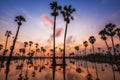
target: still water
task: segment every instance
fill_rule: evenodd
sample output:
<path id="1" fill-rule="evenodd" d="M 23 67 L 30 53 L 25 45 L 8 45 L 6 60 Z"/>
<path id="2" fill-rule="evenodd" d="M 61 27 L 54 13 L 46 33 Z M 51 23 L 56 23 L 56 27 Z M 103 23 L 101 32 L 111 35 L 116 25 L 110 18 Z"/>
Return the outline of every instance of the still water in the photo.
<path id="1" fill-rule="evenodd" d="M 61 65 L 62 61 L 62 59 L 58 59 L 56 60 L 57 64 L 61 64 L 52 67 L 52 59 L 34 59 L 32 60 L 13 60 L 11 61 L 9 69 L 10 69 L 7 78 L 9 80 L 97 80 L 95 79 L 99 78 L 99 80 L 120 80 L 120 71 L 118 71 L 118 66 L 116 65 L 111 65 L 107 63 L 96 63 L 96 68 L 94 63 L 87 61 L 87 64 L 86 61 L 71 59 L 66 59 L 66 66 Z M 6 74 L 6 65 L 5 67 L 6 62 L 4 62 L 4 63 L 0 69 L 0 80 L 5 80 Z M 92 79 L 87 79 L 88 74 L 92 75 L 89 77 Z"/>

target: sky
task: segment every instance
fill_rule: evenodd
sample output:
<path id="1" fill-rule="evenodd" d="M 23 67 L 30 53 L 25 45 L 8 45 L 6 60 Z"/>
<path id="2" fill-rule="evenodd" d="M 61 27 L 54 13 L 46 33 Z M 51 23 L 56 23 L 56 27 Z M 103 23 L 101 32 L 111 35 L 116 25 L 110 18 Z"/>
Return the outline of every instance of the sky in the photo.
<path id="1" fill-rule="evenodd" d="M 0 44 L 4 44 L 5 42 L 6 37 L 4 36 L 6 30 L 11 30 L 13 34 L 12 35 L 12 36 L 9 40 L 9 44 L 7 45 L 11 45 L 12 43 L 13 38 L 12 37 L 14 37 L 17 29 L 17 25 L 15 21 L 14 23 L 15 16 L 19 15 L 23 15 L 24 16 L 26 20 L 21 27 L 20 30 L 18 37 L 16 46 L 23 47 L 23 42 L 26 41 L 33 41 L 34 43 L 38 43 L 42 46 L 44 46 L 47 48 L 52 46 L 52 38 L 51 40 L 52 34 L 53 22 L 53 17 L 50 15 L 52 11 L 50 8 L 50 7 L 49 3 L 53 1 L 54 0 L 0 0 Z M 117 27 L 120 27 L 120 0 L 55 0 L 58 1 L 58 4 L 63 6 L 66 5 L 72 5 L 72 7 L 76 9 L 76 12 L 72 14 L 74 18 L 74 20 L 70 22 L 69 26 L 68 24 L 67 41 L 66 39 L 67 44 L 67 48 L 70 49 L 77 45 L 81 46 L 83 42 L 84 41 L 89 39 L 89 36 L 95 36 L 96 40 L 97 40 L 95 44 L 98 47 L 105 47 L 105 45 L 103 41 L 101 40 L 99 35 L 98 34 L 99 31 L 104 28 L 105 25 L 111 22 L 117 25 Z M 65 27 L 65 23 L 62 16 L 60 14 L 57 18 L 56 33 L 56 45 L 60 47 L 64 46 L 63 45 L 63 40 Z M 115 37 L 115 43 L 119 42 L 118 41 L 117 37 L 116 39 Z M 110 39 L 109 42 L 110 44 Z"/>

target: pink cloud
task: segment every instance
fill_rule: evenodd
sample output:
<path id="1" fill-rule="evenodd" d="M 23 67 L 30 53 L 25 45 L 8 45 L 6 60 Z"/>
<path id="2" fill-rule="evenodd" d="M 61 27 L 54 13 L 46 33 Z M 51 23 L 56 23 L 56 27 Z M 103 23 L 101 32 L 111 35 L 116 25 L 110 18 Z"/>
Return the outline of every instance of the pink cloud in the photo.
<path id="1" fill-rule="evenodd" d="M 59 37 L 63 31 L 63 28 L 57 28 L 56 30 L 55 37 Z"/>
<path id="2" fill-rule="evenodd" d="M 41 17 L 43 20 L 44 21 L 51 24 L 52 25 L 53 24 L 53 20 L 48 16 L 46 14 L 42 14 Z"/>
<path id="3" fill-rule="evenodd" d="M 66 41 L 68 44 L 75 42 L 75 39 L 74 41 L 73 36 L 69 36 Z"/>
<path id="4" fill-rule="evenodd" d="M 61 36 L 62 32 L 63 32 L 63 28 L 57 28 L 56 30 L 55 37 L 57 37 Z M 47 40 L 48 44 L 49 42 L 50 44 L 53 39 L 53 35 L 53 34 L 49 36 L 51 37 Z"/>

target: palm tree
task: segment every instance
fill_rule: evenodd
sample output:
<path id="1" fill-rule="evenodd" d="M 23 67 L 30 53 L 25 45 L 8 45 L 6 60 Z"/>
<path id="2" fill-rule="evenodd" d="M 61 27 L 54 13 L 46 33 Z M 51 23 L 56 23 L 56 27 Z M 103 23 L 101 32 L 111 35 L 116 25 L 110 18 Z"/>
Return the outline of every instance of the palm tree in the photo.
<path id="1" fill-rule="evenodd" d="M 28 44 L 28 42 L 24 42 L 24 47 L 26 48 Z"/>
<path id="2" fill-rule="evenodd" d="M 86 57 L 86 49 L 88 45 L 88 42 L 86 41 L 84 41 L 83 44 L 85 47 L 85 52 L 84 50 L 85 56 L 86 63 L 87 69 L 87 70 L 89 73 L 88 69 Z"/>
<path id="3" fill-rule="evenodd" d="M 115 30 L 116 26 L 115 24 L 110 23 L 105 26 L 107 36 L 110 36 L 111 38 L 113 51 L 114 53 L 114 60 L 116 60 L 116 52 L 115 48 L 114 41 L 113 37 L 115 36 L 116 32 Z"/>
<path id="4" fill-rule="evenodd" d="M 6 51 L 8 40 L 8 39 L 12 34 L 12 32 L 7 30 L 5 34 L 6 38 L 5 48 L 4 51 L 3 55 L 7 54 L 6 53 Z"/>
<path id="5" fill-rule="evenodd" d="M 93 52 L 94 56 L 95 65 L 96 73 L 97 77 L 96 80 L 99 80 L 98 75 L 96 63 L 95 54 L 94 48 L 94 44 L 96 40 L 94 36 L 90 36 L 89 41 L 92 45 Z"/>
<path id="6" fill-rule="evenodd" d="M 9 71 L 9 66 L 12 54 L 13 54 L 13 52 L 16 42 L 18 35 L 20 27 L 20 26 L 23 24 L 21 23 L 26 21 L 24 17 L 20 15 L 15 17 L 15 22 L 17 22 L 18 26 L 18 28 L 14 39 L 13 42 L 10 53 L 9 57 L 7 61 L 7 64 L 6 71 Z M 6 72 L 6 80 L 7 80 L 8 72 Z"/>
<path id="7" fill-rule="evenodd" d="M 53 59 L 53 64 L 56 64 L 55 55 L 55 32 L 56 22 L 56 18 L 59 14 L 58 11 L 61 10 L 61 6 L 59 5 L 58 4 L 56 1 L 52 1 L 54 2 L 50 3 L 50 7 L 53 12 L 52 11 L 51 15 L 54 16 L 54 21 L 53 34 L 53 48 L 54 52 Z"/>
<path id="8" fill-rule="evenodd" d="M 79 50 L 79 46 L 75 46 L 74 49 L 75 49 L 77 54 L 78 54 Z"/>
<path id="9" fill-rule="evenodd" d="M 106 33 L 106 29 L 104 29 L 100 31 L 99 34 L 100 36 L 101 34 L 101 39 L 104 40 L 108 50 L 109 47 L 107 41 Z"/>
<path id="10" fill-rule="evenodd" d="M 33 43 L 32 41 L 29 41 L 29 54 L 31 50 L 31 47 Z"/>
<path id="11" fill-rule="evenodd" d="M 39 44 L 37 43 L 35 44 L 36 50 L 36 52 L 35 57 L 36 57 L 38 50 L 38 48 Z"/>
<path id="12" fill-rule="evenodd" d="M 45 56 L 46 49 L 43 47 L 41 47 L 42 54 Z"/>
<path id="13" fill-rule="evenodd" d="M 3 49 L 3 45 L 1 43 L 0 45 L 0 50 L 2 50 Z"/>
<path id="14" fill-rule="evenodd" d="M 101 48 L 100 47 L 96 48 L 98 49 L 98 53 L 101 53 Z"/>
<path id="15" fill-rule="evenodd" d="M 116 30 L 115 30 L 119 38 L 120 41 L 120 28 L 116 28 Z"/>
<path id="16" fill-rule="evenodd" d="M 73 16 L 71 14 L 76 11 L 75 10 L 74 7 L 73 9 L 71 5 L 68 6 L 64 6 L 64 10 L 62 12 L 61 10 L 62 17 L 63 15 L 64 20 L 66 23 L 65 33 L 64 38 L 64 42 L 63 55 L 63 64 L 67 64 L 65 62 L 65 53 L 66 41 L 67 29 L 68 25 L 70 22 L 70 20 L 73 20 Z"/>
<path id="17" fill-rule="evenodd" d="M 24 45 L 25 51 L 27 46 L 28 46 L 28 42 L 24 42 Z"/>
<path id="18" fill-rule="evenodd" d="M 88 73 L 87 78 L 89 80 L 91 80 L 92 76 L 89 71 L 88 68 L 87 62 L 86 49 L 88 45 L 88 42 L 86 41 L 84 41 L 83 44 L 85 47 L 85 58 L 87 70 Z"/>
<path id="19" fill-rule="evenodd" d="M 23 53 L 22 56 L 25 55 L 25 48 L 20 48 L 19 51 L 21 53 Z"/>

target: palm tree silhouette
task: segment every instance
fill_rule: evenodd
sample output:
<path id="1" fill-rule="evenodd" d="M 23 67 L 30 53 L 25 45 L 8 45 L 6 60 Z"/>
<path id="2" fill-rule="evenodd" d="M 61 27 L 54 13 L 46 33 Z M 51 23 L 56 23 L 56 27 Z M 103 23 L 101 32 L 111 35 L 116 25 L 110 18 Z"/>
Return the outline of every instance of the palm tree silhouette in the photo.
<path id="1" fill-rule="evenodd" d="M 0 50 L 2 50 L 3 49 L 3 45 L 1 43 L 0 45 Z"/>
<path id="2" fill-rule="evenodd" d="M 104 40 L 107 47 L 108 49 L 109 47 L 107 42 L 106 31 L 105 29 L 104 29 L 100 31 L 99 34 L 100 36 L 101 34 L 101 39 Z"/>
<path id="3" fill-rule="evenodd" d="M 98 75 L 96 63 L 95 54 L 94 48 L 94 44 L 96 40 L 94 36 L 90 36 L 89 41 L 92 45 L 92 46 L 94 57 L 95 66 L 96 72 L 97 77 L 96 80 L 99 80 Z"/>
<path id="4" fill-rule="evenodd" d="M 31 50 L 31 47 L 33 43 L 32 41 L 29 41 L 29 54 Z"/>
<path id="5" fill-rule="evenodd" d="M 12 32 L 7 30 L 5 34 L 6 38 L 5 48 L 4 51 L 3 56 L 4 54 L 5 56 L 7 47 L 8 39 L 12 34 Z"/>
<path id="6" fill-rule="evenodd" d="M 87 78 L 88 80 L 92 80 L 92 76 L 89 71 L 88 69 L 87 58 L 86 53 L 86 49 L 88 45 L 88 42 L 86 41 L 84 41 L 83 44 L 85 47 L 85 53 L 84 51 L 85 55 L 85 58 L 87 70 L 88 73 Z"/>
<path id="7" fill-rule="evenodd" d="M 42 54 L 44 55 L 45 58 L 45 54 L 46 50 L 44 47 L 41 47 Z"/>
<path id="8" fill-rule="evenodd" d="M 51 15 L 54 16 L 54 21 L 53 34 L 53 51 L 54 49 L 53 58 L 53 64 L 56 64 L 55 55 L 55 34 L 56 22 L 56 18 L 59 14 L 58 11 L 61 10 L 61 6 L 59 5 L 58 4 L 56 1 L 52 1 L 54 2 L 50 3 L 50 7 L 53 12 L 52 11 Z"/>
<path id="9" fill-rule="evenodd" d="M 78 54 L 79 50 L 79 46 L 75 46 L 74 49 L 75 49 L 77 54 Z"/>
<path id="10" fill-rule="evenodd" d="M 28 46 L 28 42 L 24 42 L 24 45 L 25 51 L 27 46 Z"/>
<path id="11" fill-rule="evenodd" d="M 115 30 L 117 34 L 117 35 L 119 38 L 120 41 L 120 28 L 116 28 L 116 30 Z"/>
<path id="12" fill-rule="evenodd" d="M 64 20 L 66 23 L 65 31 L 64 40 L 64 44 L 63 48 L 64 46 L 63 51 L 63 64 L 66 64 L 65 59 L 65 52 L 66 42 L 66 38 L 68 25 L 69 24 L 71 19 L 73 20 L 74 19 L 72 15 L 71 14 L 76 11 L 75 10 L 74 7 L 73 9 L 71 5 L 68 6 L 64 6 L 63 10 L 64 8 L 64 10 L 61 11 L 62 17 L 63 15 Z"/>
<path id="13" fill-rule="evenodd" d="M 7 61 L 7 65 L 6 63 L 7 67 L 6 65 L 6 72 L 7 70 L 6 75 L 6 80 L 7 80 L 7 79 L 9 68 L 10 61 L 12 56 L 13 52 L 16 42 L 18 35 L 20 27 L 20 26 L 23 24 L 21 23 L 26 21 L 24 17 L 20 15 L 21 16 L 16 16 L 15 18 L 15 22 L 17 22 L 18 26 L 18 28 L 14 39 L 13 42 L 10 53 L 9 57 Z"/>
<path id="14" fill-rule="evenodd" d="M 19 51 L 20 53 L 24 53 L 20 55 L 22 56 L 25 55 L 25 48 L 20 48 Z"/>
<path id="15" fill-rule="evenodd" d="M 116 52 L 114 42 L 113 36 L 114 38 L 116 31 L 115 32 L 116 25 L 111 23 L 110 23 L 105 26 L 107 36 L 110 36 L 111 38 L 113 51 L 114 53 L 114 60 L 116 60 Z"/>
<path id="16" fill-rule="evenodd" d="M 37 42 L 35 45 L 36 49 L 35 58 L 37 54 L 37 52 L 40 50 L 38 48 L 39 44 Z"/>

